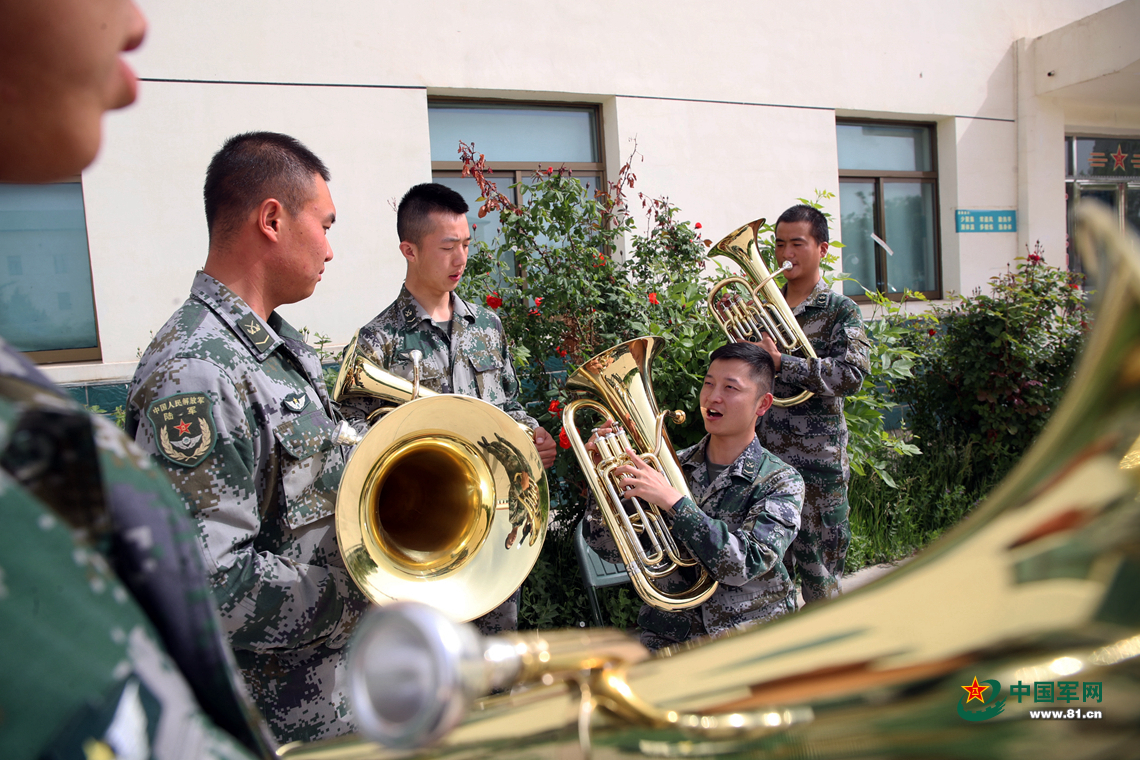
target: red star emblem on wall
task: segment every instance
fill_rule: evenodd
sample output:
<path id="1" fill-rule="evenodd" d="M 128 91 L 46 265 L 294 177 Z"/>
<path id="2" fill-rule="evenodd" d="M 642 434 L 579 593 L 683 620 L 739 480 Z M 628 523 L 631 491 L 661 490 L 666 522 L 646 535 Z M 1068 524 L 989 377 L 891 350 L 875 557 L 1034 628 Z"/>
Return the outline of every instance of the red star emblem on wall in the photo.
<path id="1" fill-rule="evenodd" d="M 174 426 L 180 435 L 187 435 L 191 426 L 190 424 L 185 422 L 184 420 L 180 420 L 180 424 Z"/>
<path id="2" fill-rule="evenodd" d="M 985 701 L 982 695 L 984 690 L 990 688 L 989 684 L 983 685 L 979 685 L 976 675 L 971 686 L 961 686 L 969 695 L 968 699 L 966 700 L 967 704 L 975 699 L 984 703 Z"/>
<path id="3" fill-rule="evenodd" d="M 1119 144 L 1116 152 L 1108 155 L 1114 160 L 1113 172 L 1117 169 L 1125 169 L 1125 161 L 1129 154 L 1123 153 Z"/>

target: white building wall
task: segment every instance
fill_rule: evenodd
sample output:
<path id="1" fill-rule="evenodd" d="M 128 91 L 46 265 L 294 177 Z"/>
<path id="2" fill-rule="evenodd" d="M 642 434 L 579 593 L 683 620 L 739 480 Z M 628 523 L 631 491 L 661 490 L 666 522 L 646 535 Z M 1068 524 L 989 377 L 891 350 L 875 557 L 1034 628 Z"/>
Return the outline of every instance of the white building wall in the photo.
<path id="1" fill-rule="evenodd" d="M 649 0 L 477 4 L 462 0 L 412 2 L 279 0 L 270 6 L 226 0 L 141 0 L 150 23 L 147 42 L 131 60 L 143 80 L 138 105 L 107 118 L 103 152 L 83 178 L 103 363 L 48 368 L 57 381 L 73 382 L 128 377 L 137 353 L 186 295 L 194 271 L 205 260 L 206 234 L 200 194 L 208 159 L 226 137 L 241 131 L 267 129 L 292 133 L 329 164 L 338 220 L 330 239 L 336 256 L 311 300 L 281 309 L 287 320 L 341 342 L 394 297 L 402 277 L 390 201 L 430 175 L 426 98 L 447 95 L 601 103 L 607 166 L 612 176 L 637 139 L 639 191 L 668 196 L 712 239 L 757 216 L 774 217 L 796 198 L 838 188 L 834 122 L 836 115 L 918 120 L 937 124 L 944 290 L 969 291 L 1023 253 L 1025 239 L 1041 237 L 1051 260 L 1064 254 L 1063 163 L 1057 164 L 1072 111 L 1042 101 L 1024 52 L 1034 38 L 1110 7 L 1113 0 L 962 0 L 952 3 L 887 0 L 871 4 L 826 0 L 805 3 Z M 1019 234 L 956 234 L 955 208 L 1019 208 Z M 1140 102 L 1106 108 L 1094 101 L 1079 108 L 1084 129 L 1140 130 Z M 838 199 L 826 207 L 838 217 Z"/>

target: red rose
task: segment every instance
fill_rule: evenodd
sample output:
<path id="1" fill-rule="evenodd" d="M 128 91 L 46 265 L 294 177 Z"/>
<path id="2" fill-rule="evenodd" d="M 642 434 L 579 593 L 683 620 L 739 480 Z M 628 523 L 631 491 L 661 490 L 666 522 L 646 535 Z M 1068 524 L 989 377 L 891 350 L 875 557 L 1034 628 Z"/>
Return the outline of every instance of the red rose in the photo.
<path id="1" fill-rule="evenodd" d="M 559 444 L 561 448 L 565 449 L 569 449 L 571 445 L 570 441 L 564 428 L 559 435 Z"/>
<path id="2" fill-rule="evenodd" d="M 553 168 L 548 166 L 547 175 L 551 175 L 553 172 Z"/>
<path id="3" fill-rule="evenodd" d="M 659 305 L 659 301 L 656 292 L 652 292 L 648 294 L 648 299 L 650 303 L 655 305 Z"/>
<path id="4" fill-rule="evenodd" d="M 568 353 L 566 349 L 562 347 L 559 347 L 556 351 L 559 355 L 561 357 L 565 357 Z"/>
<path id="5" fill-rule="evenodd" d="M 535 306 L 537 307 L 541 306 L 543 299 L 543 297 L 536 297 L 534 300 Z"/>
<path id="6" fill-rule="evenodd" d="M 489 308 L 496 309 L 500 307 L 503 302 L 496 292 L 495 292 L 486 296 L 486 304 Z"/>
<path id="7" fill-rule="evenodd" d="M 930 329 L 929 329 L 928 333 L 930 336 L 934 336 L 936 334 L 936 330 L 932 328 Z"/>
<path id="8" fill-rule="evenodd" d="M 698 222 L 694 224 L 695 229 L 702 229 L 702 224 L 699 222 Z"/>
<path id="9" fill-rule="evenodd" d="M 559 402 L 557 399 L 553 399 L 548 407 L 548 411 L 553 414 L 558 414 L 561 410 Z"/>
<path id="10" fill-rule="evenodd" d="M 1075 289 L 1079 289 L 1079 285 L 1076 283 L 1071 283 L 1070 282 L 1069 287 Z"/>

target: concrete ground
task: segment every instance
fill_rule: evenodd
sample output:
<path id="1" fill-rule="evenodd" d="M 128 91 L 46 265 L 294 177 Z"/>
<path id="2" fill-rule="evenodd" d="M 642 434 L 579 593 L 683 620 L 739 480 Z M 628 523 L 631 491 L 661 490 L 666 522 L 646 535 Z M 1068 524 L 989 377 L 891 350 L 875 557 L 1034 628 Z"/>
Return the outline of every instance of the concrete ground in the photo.
<path id="1" fill-rule="evenodd" d="M 852 574 L 843 577 L 841 583 L 844 592 L 848 592 L 867 584 L 891 572 L 907 560 L 894 564 L 883 564 L 868 566 Z M 798 608 L 802 608 L 804 604 L 802 593 L 797 590 L 797 600 Z"/>

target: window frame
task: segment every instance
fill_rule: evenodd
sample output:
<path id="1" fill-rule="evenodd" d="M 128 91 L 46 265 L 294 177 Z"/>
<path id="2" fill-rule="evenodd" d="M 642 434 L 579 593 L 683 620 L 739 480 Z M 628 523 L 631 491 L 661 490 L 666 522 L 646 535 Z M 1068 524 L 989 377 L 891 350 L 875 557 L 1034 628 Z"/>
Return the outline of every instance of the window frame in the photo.
<path id="1" fill-rule="evenodd" d="M 494 171 L 490 178 L 502 193 L 507 194 L 508 186 L 519 183 L 543 166 L 569 168 L 576 177 L 579 173 L 597 175 L 599 183 L 606 182 L 606 158 L 603 131 L 601 104 L 592 102 L 563 101 L 521 100 L 495 98 L 446 97 L 429 97 L 427 101 L 429 112 L 433 105 L 458 103 L 479 105 L 506 106 L 521 109 L 529 107 L 559 107 L 588 109 L 594 113 L 595 140 L 598 147 L 598 162 L 508 161 L 495 161 L 487 158 L 486 165 Z M 430 162 L 432 176 L 461 177 L 463 161 L 434 161 Z M 504 185 L 499 183 L 499 179 L 509 176 L 513 178 Z"/>
<path id="2" fill-rule="evenodd" d="M 929 184 L 932 188 L 934 290 L 919 291 L 927 300 L 938 300 L 942 298 L 943 288 L 943 276 L 937 142 L 937 123 L 924 121 L 888 120 L 861 118 L 836 118 L 837 136 L 837 165 L 838 161 L 838 127 L 842 125 L 862 125 L 912 127 L 922 127 L 928 130 L 932 169 L 928 171 L 903 171 L 838 169 L 838 180 L 841 185 L 844 180 L 866 182 L 873 179 L 875 188 L 874 233 L 885 240 L 886 215 L 883 200 L 885 183 L 902 181 L 915 184 Z M 883 292 L 883 288 L 889 286 L 889 279 L 884 275 L 887 271 L 887 253 L 879 243 L 873 243 L 875 251 L 875 286 L 879 293 L 894 301 L 902 301 L 903 293 Z M 847 296 L 858 303 L 873 303 L 866 295 Z M 842 208 L 840 214 L 840 235 L 842 235 Z"/>
<path id="3" fill-rule="evenodd" d="M 70 363 L 102 362 L 101 337 L 97 299 L 95 294 L 94 271 L 91 260 L 91 247 L 85 195 L 82 174 L 40 184 L 52 185 L 59 184 L 78 184 L 83 199 L 84 235 L 86 244 L 88 269 L 91 276 L 92 314 L 94 325 L 96 345 L 94 347 L 29 351 L 20 351 L 28 360 L 38 365 L 46 365 Z"/>

